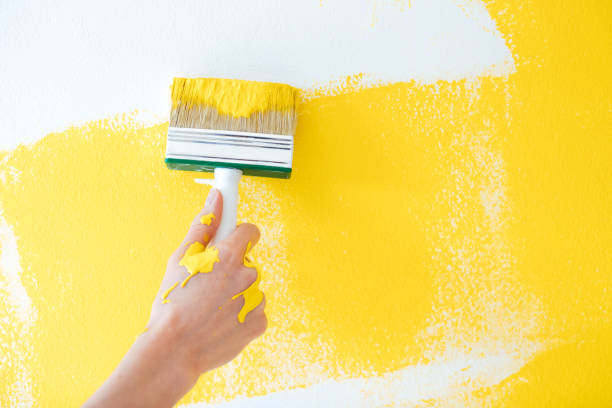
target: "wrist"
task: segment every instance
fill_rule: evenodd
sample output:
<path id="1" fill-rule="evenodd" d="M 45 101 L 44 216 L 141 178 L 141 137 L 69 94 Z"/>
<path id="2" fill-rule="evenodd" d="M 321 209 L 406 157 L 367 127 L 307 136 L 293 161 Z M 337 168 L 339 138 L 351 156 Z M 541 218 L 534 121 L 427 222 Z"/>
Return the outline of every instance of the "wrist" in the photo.
<path id="1" fill-rule="evenodd" d="M 85 404 L 84 407 L 171 407 L 190 389 L 195 385 L 198 375 L 189 367 L 188 362 L 182 355 L 176 336 L 161 324 L 157 324 L 137 338 L 133 345 L 107 380 Z"/>
<path id="2" fill-rule="evenodd" d="M 165 388 L 168 393 L 173 394 L 172 398 L 176 401 L 195 385 L 199 376 L 186 354 L 186 349 L 175 331 L 165 321 L 160 323 L 138 337 L 129 353 L 133 359 L 139 361 L 144 375 L 143 380 L 155 387 L 159 386 Z"/>

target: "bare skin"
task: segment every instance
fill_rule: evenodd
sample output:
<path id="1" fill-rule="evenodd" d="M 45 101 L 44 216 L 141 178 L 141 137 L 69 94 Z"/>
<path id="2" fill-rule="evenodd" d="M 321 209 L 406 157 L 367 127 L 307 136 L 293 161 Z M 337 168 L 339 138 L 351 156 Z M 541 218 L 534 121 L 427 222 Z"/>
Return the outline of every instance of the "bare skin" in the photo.
<path id="1" fill-rule="evenodd" d="M 215 264 L 212 272 L 196 274 L 184 287 L 179 286 L 169 294 L 170 303 L 162 304 L 162 294 L 177 282 L 182 282 L 189 274 L 179 262 L 189 245 L 197 241 L 206 246 L 214 236 L 222 215 L 222 198 L 220 193 L 213 189 L 208 196 L 204 209 L 195 217 L 183 242 L 171 256 L 161 286 L 153 304 L 150 318 L 145 332 L 139 336 L 115 370 L 101 387 L 85 402 L 84 407 L 171 407 L 194 386 L 200 375 L 232 360 L 253 340 L 266 330 L 265 300 L 246 316 L 244 323 L 239 323 L 237 317 L 244 302 L 241 296 L 232 301 L 232 296 L 244 290 L 255 281 L 257 274 L 256 269 L 244 267 L 243 260 L 248 243 L 254 246 L 259 239 L 259 230 L 253 224 L 240 224 L 229 237 L 215 245 L 218 249 L 220 261 Z M 201 225 L 200 217 L 212 212 L 216 215 L 210 225 Z"/>

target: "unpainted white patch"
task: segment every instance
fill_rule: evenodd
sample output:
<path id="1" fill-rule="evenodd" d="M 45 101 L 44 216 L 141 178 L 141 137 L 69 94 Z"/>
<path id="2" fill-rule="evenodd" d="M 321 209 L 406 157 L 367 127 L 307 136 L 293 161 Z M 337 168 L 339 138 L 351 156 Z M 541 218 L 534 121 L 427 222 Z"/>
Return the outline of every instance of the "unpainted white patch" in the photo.
<path id="1" fill-rule="evenodd" d="M 29 350 L 30 332 L 36 318 L 36 311 L 21 281 L 22 272 L 16 238 L 10 225 L 7 224 L 0 210 L 0 293 L 5 295 L 9 310 L 4 310 L 10 321 L 0 321 L 2 332 L 14 332 L 8 338 L 13 340 L 8 344 L 3 344 L 2 348 L 9 351 L 0 361 L 0 370 L 6 369 L 15 373 L 16 377 L 10 385 L 8 398 L 11 402 L 11 407 L 30 407 L 34 405 L 34 400 L 32 394 L 32 381 L 31 376 L 25 364 L 29 354 L 23 350 Z"/>
<path id="2" fill-rule="evenodd" d="M 428 406 L 424 401 L 435 400 L 440 406 L 451 407 L 465 407 L 465 396 L 481 388 L 494 386 L 518 371 L 541 347 L 536 343 L 531 343 L 529 353 L 519 356 L 511 350 L 499 350 L 495 353 L 485 352 L 476 348 L 469 354 L 458 354 L 454 359 L 415 365 L 376 377 L 347 379 L 342 381 L 326 380 L 306 388 L 295 388 L 258 397 L 246 398 L 239 398 L 235 400 L 211 405 L 201 403 L 182 405 L 181 408 L 193 408 L 214 407 L 225 408 L 290 407 L 294 408 L 329 407 L 339 408 L 346 407 L 377 407 L 396 406 L 409 407 Z"/>
<path id="3" fill-rule="evenodd" d="M 68 0 L 59 5 L 54 3 L 6 2 L 0 13 L 0 54 L 6 63 L 0 64 L 0 113 L 0 149 L 9 149 L 21 142 L 32 142 L 52 131 L 58 131 L 78 121 L 89 121 L 139 109 L 167 119 L 169 107 L 169 87 L 174 76 L 199 76 L 236 78 L 288 83 L 305 90 L 338 86 L 347 76 L 363 74 L 362 86 L 413 80 L 429 83 L 439 80 L 455 80 L 484 75 L 505 75 L 515 70 L 513 58 L 482 1 L 424 0 L 399 1 L 383 0 L 373 2 L 369 0 L 331 1 L 321 4 L 317 1 L 264 0 L 248 3 L 241 0 L 161 2 L 109 0 L 97 3 Z"/>

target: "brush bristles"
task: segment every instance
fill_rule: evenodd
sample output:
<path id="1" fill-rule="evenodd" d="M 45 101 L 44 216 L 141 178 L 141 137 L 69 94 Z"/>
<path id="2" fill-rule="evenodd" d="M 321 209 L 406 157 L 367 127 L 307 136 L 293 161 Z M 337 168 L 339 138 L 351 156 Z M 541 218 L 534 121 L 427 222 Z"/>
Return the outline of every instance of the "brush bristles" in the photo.
<path id="1" fill-rule="evenodd" d="M 297 122 L 297 115 L 295 110 L 291 110 L 282 112 L 275 111 L 257 112 L 252 113 L 249 117 L 235 117 L 230 115 L 222 114 L 214 107 L 209 106 L 189 105 L 178 103 L 172 108 L 170 116 L 170 127 L 224 130 L 285 135 L 294 135 Z"/>
<path id="2" fill-rule="evenodd" d="M 285 84 L 217 78 L 174 78 L 172 89 L 172 108 L 170 120 L 170 126 L 174 127 L 237 131 L 272 134 L 293 135 L 296 127 L 296 108 L 298 97 L 298 90 Z"/>

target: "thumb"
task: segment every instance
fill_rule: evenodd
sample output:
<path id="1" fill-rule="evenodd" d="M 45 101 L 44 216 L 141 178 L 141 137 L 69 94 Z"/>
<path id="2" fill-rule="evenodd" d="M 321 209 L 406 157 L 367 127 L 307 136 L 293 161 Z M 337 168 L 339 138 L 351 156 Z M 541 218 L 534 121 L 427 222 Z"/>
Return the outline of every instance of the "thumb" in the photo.
<path id="1" fill-rule="evenodd" d="M 199 242 L 206 246 L 213 237 L 219 225 L 222 216 L 223 200 L 222 196 L 219 190 L 214 188 L 210 190 L 203 209 L 197 214 L 192 223 L 181 246 L 189 245 L 195 242 Z"/>

